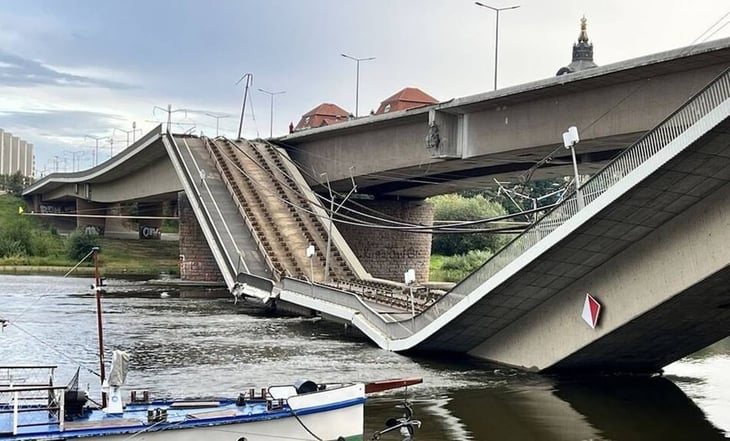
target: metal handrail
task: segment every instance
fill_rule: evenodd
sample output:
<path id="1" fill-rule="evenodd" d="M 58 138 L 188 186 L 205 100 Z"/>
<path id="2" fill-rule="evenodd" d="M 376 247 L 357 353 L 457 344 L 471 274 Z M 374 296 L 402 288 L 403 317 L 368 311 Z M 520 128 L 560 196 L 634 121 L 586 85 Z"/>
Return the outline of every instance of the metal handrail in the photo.
<path id="1" fill-rule="evenodd" d="M 167 135 L 170 146 L 179 162 L 185 177 L 191 190 L 195 191 L 194 198 L 200 205 L 200 209 L 206 221 L 216 243 L 217 248 L 221 253 L 221 258 L 227 261 L 229 272 L 232 273 L 232 264 L 225 248 L 222 243 L 221 239 L 214 225 L 210 214 L 203 202 L 202 195 L 193 183 L 195 179 L 183 157 L 182 152 L 172 134 L 168 132 Z M 235 282 L 235 274 L 228 274 L 231 278 L 231 288 Z M 212 244 L 209 244 L 212 250 Z M 220 271 L 224 272 L 222 267 Z"/>
<path id="2" fill-rule="evenodd" d="M 23 423 L 19 420 L 22 413 L 34 413 L 41 412 L 49 414 L 49 419 L 41 425 L 58 425 L 60 431 L 64 431 L 65 421 L 65 393 L 56 394 L 56 391 L 65 391 L 68 386 L 36 385 L 33 386 L 15 386 L 0 388 L 0 394 L 10 394 L 11 400 L 6 403 L 0 403 L 10 408 L 2 413 L 10 413 L 12 417 L 12 422 L 11 427 L 13 435 L 17 435 L 20 427 L 28 427 L 40 425 L 37 423 Z M 24 392 L 45 392 L 52 393 L 57 401 L 57 406 L 52 406 L 50 402 L 43 405 L 21 405 L 21 401 L 29 399 L 20 395 Z M 51 415 L 53 411 L 58 411 L 56 420 L 51 419 Z M 29 398 L 37 402 L 40 398 Z"/>
<path id="3" fill-rule="evenodd" d="M 447 311 L 480 286 L 568 221 L 579 212 L 577 196 L 575 190 L 539 220 L 510 242 L 478 269 L 430 306 L 416 318 L 416 326 L 409 328 L 400 323 L 386 323 L 383 317 L 368 308 L 357 308 L 351 298 L 344 296 L 328 295 L 326 300 L 344 307 L 355 309 L 374 327 L 391 339 L 408 337 Z M 580 188 L 586 207 L 656 154 L 682 135 L 688 129 L 730 98 L 730 68 L 721 74 L 689 99 L 684 104 L 593 176 Z"/>
<path id="4" fill-rule="evenodd" d="M 726 70 L 691 98 L 677 110 L 671 114 L 657 126 L 620 154 L 612 161 L 595 174 L 580 188 L 586 207 L 588 205 L 676 138 L 687 129 L 723 102 L 730 97 L 730 71 Z M 544 215 L 541 219 L 504 247 L 469 277 L 457 285 L 437 303 L 442 310 L 445 305 L 452 306 L 548 235 L 578 213 L 577 193 L 573 191 L 563 202 Z"/>

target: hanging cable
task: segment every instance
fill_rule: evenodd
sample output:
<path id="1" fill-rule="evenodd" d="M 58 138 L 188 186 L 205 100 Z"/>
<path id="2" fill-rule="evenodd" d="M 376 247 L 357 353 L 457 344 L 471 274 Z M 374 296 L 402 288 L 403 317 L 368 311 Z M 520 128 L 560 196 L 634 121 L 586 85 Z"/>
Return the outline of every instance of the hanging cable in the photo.
<path id="1" fill-rule="evenodd" d="M 463 229 L 464 226 L 472 225 L 519 216 L 521 213 L 502 216 L 496 218 L 484 219 L 473 221 L 457 222 L 449 225 L 433 226 L 413 224 L 402 222 L 398 225 L 385 225 L 365 222 L 355 217 L 340 214 L 336 222 L 366 228 L 400 230 L 406 232 L 420 232 L 424 233 L 437 232 L 490 232 L 497 231 L 502 232 L 506 228 L 490 229 Z M 222 139 L 243 155 L 256 166 L 261 168 L 272 179 L 294 192 L 300 191 L 292 188 L 286 182 L 282 182 L 279 177 L 266 171 L 264 166 L 246 152 L 237 144 L 226 138 Z M 219 151 L 222 157 L 229 162 L 229 165 L 242 175 L 248 179 L 251 184 L 260 187 L 266 191 L 270 190 L 266 185 L 255 179 L 237 165 L 233 159 L 224 152 Z M 323 219 L 329 219 L 329 217 L 324 217 L 315 212 L 276 195 L 272 194 L 275 198 L 292 207 Z M 317 206 L 329 213 L 330 209 L 320 202 Z M 331 202 L 325 196 L 317 195 L 322 201 Z M 356 212 L 359 216 L 370 216 L 365 213 Z M 255 148 L 251 142 L 246 141 L 251 148 Z M 382 221 L 391 222 L 387 219 L 377 219 Z M 215 142 L 207 138 L 207 142 Z M 544 210 L 545 206 L 539 209 Z"/>

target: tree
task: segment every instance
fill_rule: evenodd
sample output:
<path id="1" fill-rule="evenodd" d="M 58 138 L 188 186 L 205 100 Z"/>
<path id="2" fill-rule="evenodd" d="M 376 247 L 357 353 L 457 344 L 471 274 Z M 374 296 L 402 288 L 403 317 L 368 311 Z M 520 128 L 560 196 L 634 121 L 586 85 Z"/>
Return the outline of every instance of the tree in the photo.
<path id="1" fill-rule="evenodd" d="M 481 195 L 469 198 L 456 194 L 435 196 L 429 200 L 434 204 L 434 220 L 455 222 L 487 219 L 507 214 L 504 208 L 498 203 L 488 200 Z M 432 252 L 436 254 L 450 255 L 465 254 L 473 250 L 487 250 L 494 253 L 506 243 L 507 238 L 501 235 L 493 233 L 450 233 L 446 234 L 434 234 L 432 245 Z M 476 228 L 484 228 L 485 224 L 480 224 Z"/>
<path id="2" fill-rule="evenodd" d="M 69 235 L 66 249 L 68 257 L 72 260 L 79 261 L 86 257 L 93 247 L 98 246 L 99 239 L 98 235 L 89 234 L 80 228 Z"/>
<path id="3" fill-rule="evenodd" d="M 24 181 L 25 179 L 23 175 L 20 171 L 17 171 L 8 178 L 6 188 L 8 192 L 16 196 L 21 196 L 22 192 L 25 187 Z"/>
<path id="4" fill-rule="evenodd" d="M 540 207 L 552 205 L 557 202 L 562 193 L 556 192 L 565 186 L 566 182 L 565 178 L 557 178 L 553 179 L 548 179 L 531 181 L 523 185 L 515 186 L 511 184 L 508 188 L 517 192 L 521 196 L 513 195 L 512 199 L 502 192 L 497 193 L 497 189 L 473 190 L 462 192 L 461 194 L 466 197 L 473 197 L 479 195 L 496 202 L 503 206 L 509 214 L 514 214 Z"/>

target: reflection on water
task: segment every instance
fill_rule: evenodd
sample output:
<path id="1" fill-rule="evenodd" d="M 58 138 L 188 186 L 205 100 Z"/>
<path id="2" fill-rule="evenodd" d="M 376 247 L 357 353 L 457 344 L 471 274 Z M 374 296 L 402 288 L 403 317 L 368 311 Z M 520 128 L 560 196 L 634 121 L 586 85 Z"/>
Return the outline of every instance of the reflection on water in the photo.
<path id="1" fill-rule="evenodd" d="M 104 299 L 106 349 L 117 348 L 131 352 L 133 368 L 128 378 L 129 389 L 148 389 L 156 396 L 230 396 L 245 388 L 287 383 L 303 377 L 317 381 L 363 381 L 404 376 L 423 376 L 424 384 L 410 388 L 408 398 L 414 403 L 415 417 L 425 422 L 416 439 L 421 440 L 565 440 L 724 439 L 730 431 L 730 345 L 729 339 L 666 368 L 667 377 L 645 378 L 620 377 L 582 378 L 547 377 L 505 369 L 468 359 L 407 357 L 381 350 L 340 326 L 318 320 L 268 316 L 256 308 L 232 304 L 229 298 L 213 299 L 178 298 L 170 287 L 142 287 L 132 282 L 108 281 L 109 294 Z M 98 379 L 91 373 L 98 370 L 94 303 L 87 279 L 0 275 L 0 317 L 14 322 L 0 334 L 0 364 L 58 363 L 60 378 L 68 378 L 79 363 L 86 367 L 81 382 L 90 386 L 91 394 L 98 393 Z M 389 392 L 370 399 L 366 407 L 366 435 L 380 429 L 387 418 L 401 415 L 402 392 Z"/>

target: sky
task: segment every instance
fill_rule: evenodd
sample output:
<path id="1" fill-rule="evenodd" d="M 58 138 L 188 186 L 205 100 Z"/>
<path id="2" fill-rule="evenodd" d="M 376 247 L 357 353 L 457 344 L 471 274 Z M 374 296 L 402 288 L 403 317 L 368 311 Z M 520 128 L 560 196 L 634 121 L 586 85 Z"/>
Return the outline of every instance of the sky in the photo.
<path id="1" fill-rule="evenodd" d="M 132 132 L 132 124 L 145 133 L 167 119 L 166 106 L 171 105 L 174 132 L 216 135 L 216 114 L 222 135 L 237 136 L 244 86 L 236 83 L 247 72 L 254 78 L 246 109 L 243 135 L 249 138 L 269 136 L 271 97 L 257 89 L 286 93 L 274 96 L 273 136 L 286 134 L 290 122 L 296 124 L 303 114 L 324 102 L 334 103 L 355 114 L 356 63 L 340 55 L 376 59 L 360 62 L 359 115 L 364 115 L 377 108 L 380 102 L 405 87 L 417 87 L 441 101 L 493 90 L 496 13 L 464 0 L 64 0 L 0 0 L 0 127 L 34 144 L 37 176 L 52 172 L 92 167 L 96 142 L 92 137 L 100 138 L 99 163 L 122 150 L 141 131 Z M 710 40 L 730 37 L 730 3 L 726 0 L 582 0 L 482 0 L 486 4 L 499 8 L 520 5 L 499 15 L 498 89 L 551 77 L 571 61 L 572 45 L 578 38 L 581 17 L 587 17 L 589 39 L 594 44 L 594 61 L 600 66 Z"/>

